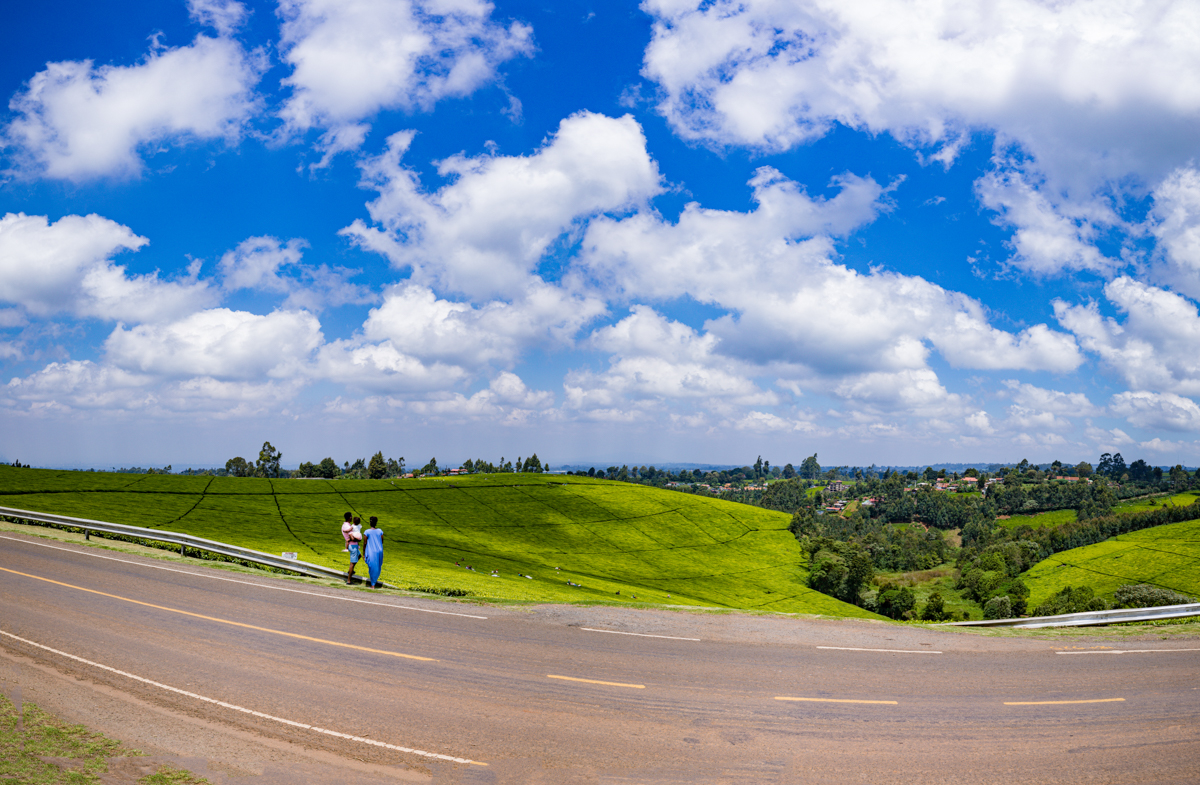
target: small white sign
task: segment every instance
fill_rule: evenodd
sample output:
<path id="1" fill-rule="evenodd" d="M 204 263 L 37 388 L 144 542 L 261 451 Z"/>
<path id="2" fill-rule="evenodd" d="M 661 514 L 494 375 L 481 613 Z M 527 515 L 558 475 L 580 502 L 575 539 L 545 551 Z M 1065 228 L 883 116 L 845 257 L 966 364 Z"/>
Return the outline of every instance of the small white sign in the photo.
<path id="1" fill-rule="evenodd" d="M 282 558 L 290 560 L 298 560 L 298 552 L 282 552 Z"/>

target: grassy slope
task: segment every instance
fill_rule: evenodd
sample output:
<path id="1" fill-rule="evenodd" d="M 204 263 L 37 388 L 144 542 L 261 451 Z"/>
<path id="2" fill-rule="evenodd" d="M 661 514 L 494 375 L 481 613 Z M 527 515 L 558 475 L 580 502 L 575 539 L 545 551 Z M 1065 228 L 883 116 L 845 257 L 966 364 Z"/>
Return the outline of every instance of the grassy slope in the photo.
<path id="1" fill-rule="evenodd" d="M 872 615 L 807 588 L 804 555 L 787 529 L 790 515 L 710 498 L 600 480 L 533 475 L 478 475 L 442 480 L 353 481 L 235 479 L 69 472 L 0 467 L 0 505 L 186 532 L 268 552 L 297 551 L 301 560 L 345 568 L 340 522 L 344 511 L 378 516 L 385 533 L 384 580 L 399 586 L 463 589 L 480 598 L 541 601 L 612 601 L 637 596 L 638 601 L 854 616 Z M 584 588 L 567 587 L 568 578 Z"/>
<path id="2" fill-rule="evenodd" d="M 1109 597 L 1122 584 L 1148 583 L 1200 597 L 1200 521 L 1184 521 L 1117 536 L 1104 542 L 1059 553 L 1040 562 L 1027 572 L 1024 578 L 1031 591 L 1030 606 L 1035 606 L 1066 586 L 1089 585 L 1100 596 Z M 1178 495 L 1174 503 L 1190 503 L 1198 492 Z"/>

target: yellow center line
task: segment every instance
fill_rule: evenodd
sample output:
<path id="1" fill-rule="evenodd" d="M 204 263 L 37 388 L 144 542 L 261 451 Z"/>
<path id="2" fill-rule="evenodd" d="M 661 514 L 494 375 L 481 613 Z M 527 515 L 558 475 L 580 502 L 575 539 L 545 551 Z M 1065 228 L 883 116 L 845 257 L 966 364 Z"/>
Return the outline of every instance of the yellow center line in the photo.
<path id="1" fill-rule="evenodd" d="M 638 689 L 645 689 L 645 685 L 604 681 L 579 678 L 557 675 L 547 675 L 547 678 L 577 682 Z"/>
<path id="2" fill-rule="evenodd" d="M 837 699 L 802 697 L 795 697 L 777 696 L 774 700 L 784 701 L 807 702 L 821 702 L 838 703 L 861 704 L 899 705 L 897 701 L 875 700 Z"/>
<path id="3" fill-rule="evenodd" d="M 1052 701 L 1005 702 L 1003 705 L 1016 706 L 1039 705 L 1054 705 L 1077 704 L 1103 703 L 1114 702 L 1124 702 L 1125 698 L 1108 698 L 1106 699 L 1072 700 Z"/>
<path id="4" fill-rule="evenodd" d="M 287 632 L 219 618 L 150 603 L 73 585 L 38 576 L 0 567 L 1 571 L 73 589 L 143 606 L 205 620 L 307 641 L 372 653 L 422 661 L 438 661 L 432 658 L 377 649 Z"/>

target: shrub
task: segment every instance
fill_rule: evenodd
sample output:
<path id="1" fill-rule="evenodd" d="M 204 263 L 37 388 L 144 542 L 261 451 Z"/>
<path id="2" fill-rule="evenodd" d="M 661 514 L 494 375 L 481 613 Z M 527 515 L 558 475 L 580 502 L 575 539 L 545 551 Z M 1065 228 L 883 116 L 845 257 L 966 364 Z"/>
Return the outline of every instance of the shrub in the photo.
<path id="1" fill-rule="evenodd" d="M 1012 604 L 1010 598 L 1006 595 L 1002 595 L 988 600 L 983 609 L 983 614 L 985 619 L 1005 619 L 1013 617 Z"/>
<path id="2" fill-rule="evenodd" d="M 810 554 L 810 564 L 809 587 L 855 605 L 862 605 L 862 589 L 870 584 L 874 572 L 869 552 L 856 543 L 840 542 L 821 538 L 808 540 L 805 545 Z"/>
<path id="3" fill-rule="evenodd" d="M 1102 598 L 1095 598 L 1093 590 L 1089 587 L 1083 586 L 1075 588 L 1068 586 L 1035 608 L 1033 612 L 1033 616 L 1044 616 L 1104 610 L 1108 607 Z"/>
<path id="4" fill-rule="evenodd" d="M 920 619 L 928 621 L 945 621 L 953 615 L 946 612 L 944 606 L 944 600 L 939 592 L 934 592 L 929 597 L 925 606 L 920 615 Z"/>
<path id="5" fill-rule="evenodd" d="M 470 595 L 466 589 L 428 586 L 415 586 L 408 586 L 408 590 L 413 591 L 450 597 L 464 597 Z"/>
<path id="6" fill-rule="evenodd" d="M 1146 584 L 1124 585 L 1118 588 L 1114 595 L 1113 608 L 1146 608 L 1191 603 L 1195 601 L 1192 597 L 1167 589 Z"/>
<path id="7" fill-rule="evenodd" d="M 885 584 L 878 593 L 875 604 L 878 613 L 897 620 L 902 619 L 913 610 L 915 603 L 915 596 L 911 589 L 907 587 L 899 588 L 892 584 Z"/>

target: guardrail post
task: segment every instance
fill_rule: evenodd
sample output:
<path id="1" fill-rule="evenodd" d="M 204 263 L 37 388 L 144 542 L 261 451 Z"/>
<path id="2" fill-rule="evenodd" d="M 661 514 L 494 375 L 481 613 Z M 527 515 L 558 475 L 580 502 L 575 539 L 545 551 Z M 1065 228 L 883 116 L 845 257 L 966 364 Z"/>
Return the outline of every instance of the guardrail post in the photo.
<path id="1" fill-rule="evenodd" d="M 90 530 L 86 529 L 84 529 L 85 539 L 86 541 L 90 541 Z"/>

